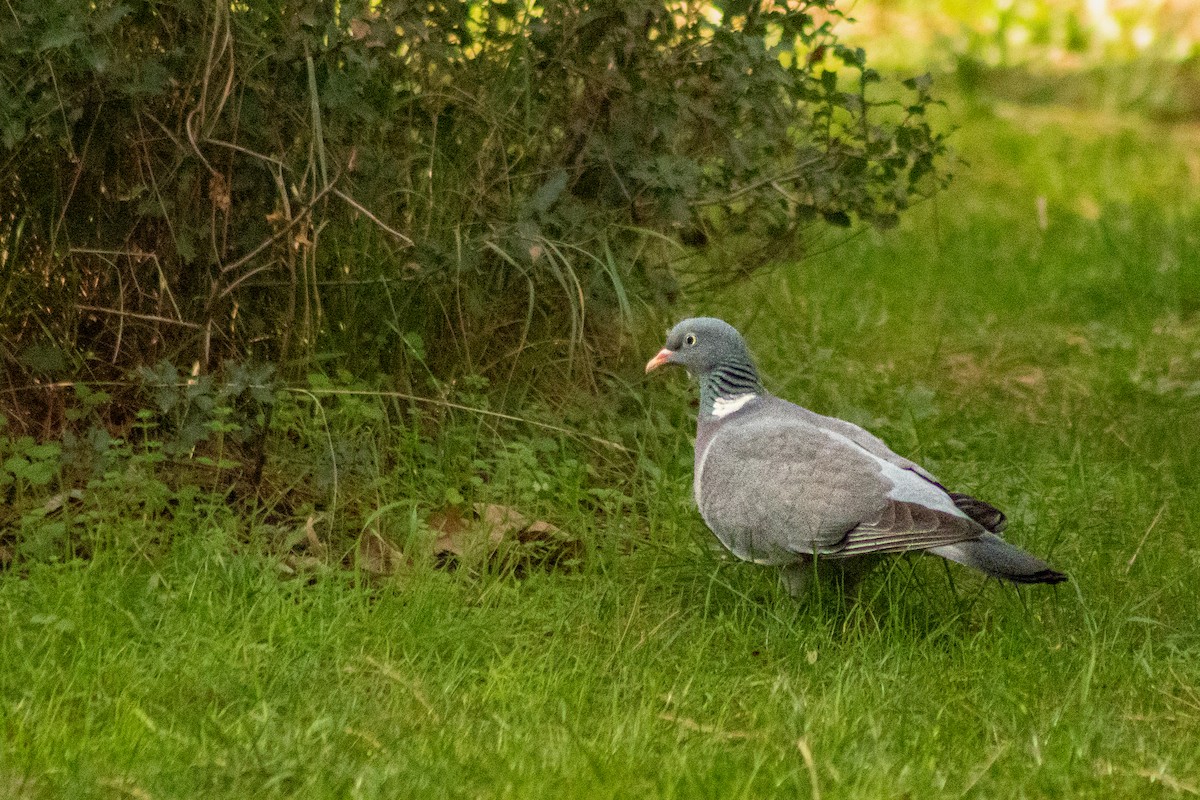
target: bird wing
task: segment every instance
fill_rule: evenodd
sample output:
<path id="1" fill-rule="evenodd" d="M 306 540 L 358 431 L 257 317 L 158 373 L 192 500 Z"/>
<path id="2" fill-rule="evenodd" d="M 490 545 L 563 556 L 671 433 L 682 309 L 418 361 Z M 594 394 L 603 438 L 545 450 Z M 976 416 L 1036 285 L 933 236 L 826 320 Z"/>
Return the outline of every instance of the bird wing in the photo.
<path id="1" fill-rule="evenodd" d="M 989 531 L 999 533 L 1005 529 L 1007 521 L 1003 512 L 986 502 L 966 494 L 949 491 L 935 476 L 918 464 L 892 451 L 883 440 L 859 426 L 844 420 L 819 414 L 775 397 L 775 403 L 783 404 L 804 415 L 818 427 L 846 437 L 873 456 L 914 473 L 945 492 L 959 510 Z"/>
<path id="2" fill-rule="evenodd" d="M 774 565 L 794 560 L 798 553 L 837 557 L 928 548 L 978 537 L 983 531 L 961 513 L 940 485 L 868 451 L 848 437 L 815 424 L 806 417 L 767 409 L 763 412 L 732 418 L 713 433 L 696 465 L 697 497 L 703 518 L 716 535 L 739 558 Z"/>
<path id="3" fill-rule="evenodd" d="M 862 522 L 849 532 L 837 551 L 826 555 L 830 557 L 842 558 L 872 553 L 892 553 L 926 549 L 978 539 L 984 531 L 970 519 L 925 506 L 919 503 L 891 500 L 876 519 Z"/>
<path id="4" fill-rule="evenodd" d="M 937 478 L 918 464 L 897 454 L 881 439 L 860 426 L 845 420 L 818 414 L 800 406 L 781 400 L 778 401 L 809 415 L 816 426 L 837 434 L 844 436 L 866 451 L 879 458 L 902 468 L 909 469 L 927 480 L 943 488 Z"/>

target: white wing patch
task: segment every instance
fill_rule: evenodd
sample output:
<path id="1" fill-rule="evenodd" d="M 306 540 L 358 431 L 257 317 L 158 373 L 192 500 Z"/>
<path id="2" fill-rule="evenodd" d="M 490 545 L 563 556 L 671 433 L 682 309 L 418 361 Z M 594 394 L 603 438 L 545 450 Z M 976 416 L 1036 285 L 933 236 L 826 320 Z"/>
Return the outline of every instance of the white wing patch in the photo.
<path id="1" fill-rule="evenodd" d="M 727 398 L 715 398 L 713 406 L 712 413 L 713 417 L 722 418 L 739 410 L 749 402 L 759 396 L 754 393 L 746 393 Z"/>
<path id="2" fill-rule="evenodd" d="M 821 428 L 824 433 L 868 455 L 877 463 L 886 479 L 893 485 L 887 493 L 887 498 L 900 502 L 914 503 L 963 518 L 971 518 L 960 510 L 945 492 L 916 472 L 896 465 L 872 453 L 842 434 L 827 428 Z"/>

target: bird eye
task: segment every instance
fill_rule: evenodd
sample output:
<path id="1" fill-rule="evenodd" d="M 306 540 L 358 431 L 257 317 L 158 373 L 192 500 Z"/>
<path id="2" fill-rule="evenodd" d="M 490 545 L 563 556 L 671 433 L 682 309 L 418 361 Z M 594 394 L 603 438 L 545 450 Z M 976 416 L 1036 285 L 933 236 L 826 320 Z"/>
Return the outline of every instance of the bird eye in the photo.
<path id="1" fill-rule="evenodd" d="M 693 346 L 696 342 L 696 338 L 694 334 L 689 334 L 685 336 L 684 342 L 686 346 Z"/>

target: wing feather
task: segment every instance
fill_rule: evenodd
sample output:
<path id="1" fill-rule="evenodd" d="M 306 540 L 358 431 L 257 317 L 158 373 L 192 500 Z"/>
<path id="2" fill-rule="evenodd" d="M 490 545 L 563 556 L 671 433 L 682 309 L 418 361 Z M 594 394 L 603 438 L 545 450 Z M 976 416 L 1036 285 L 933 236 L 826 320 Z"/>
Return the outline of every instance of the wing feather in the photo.
<path id="1" fill-rule="evenodd" d="M 966 494 L 954 492 L 947 493 L 958 508 L 988 530 L 994 533 L 1000 533 L 1007 527 L 1007 520 L 1004 513 L 991 504 Z"/>
<path id="2" fill-rule="evenodd" d="M 920 550 L 977 539 L 984 533 L 983 527 L 972 520 L 917 504 L 892 500 L 876 520 L 863 523 L 850 530 L 837 550 L 827 553 L 827 557 L 841 558 L 872 553 L 892 553 Z"/>

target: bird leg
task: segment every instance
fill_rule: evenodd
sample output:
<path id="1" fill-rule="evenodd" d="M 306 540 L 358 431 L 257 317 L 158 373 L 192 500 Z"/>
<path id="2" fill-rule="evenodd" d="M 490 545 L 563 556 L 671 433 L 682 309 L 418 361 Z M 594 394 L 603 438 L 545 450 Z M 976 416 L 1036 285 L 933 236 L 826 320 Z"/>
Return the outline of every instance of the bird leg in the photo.
<path id="1" fill-rule="evenodd" d="M 821 572 L 827 577 L 831 577 L 833 585 L 840 589 L 845 600 L 850 604 L 857 600 L 862 581 L 880 561 L 880 556 L 867 555 L 844 559 L 825 559 L 820 566 Z M 818 566 L 811 557 L 806 556 L 795 562 L 783 565 L 780 569 L 780 581 L 792 597 L 798 599 L 807 592 L 814 579 L 818 577 Z"/>
<path id="2" fill-rule="evenodd" d="M 780 582 L 792 597 L 798 599 L 806 593 L 815 575 L 815 567 L 812 559 L 808 557 L 803 557 L 799 561 L 783 565 L 780 570 Z"/>

